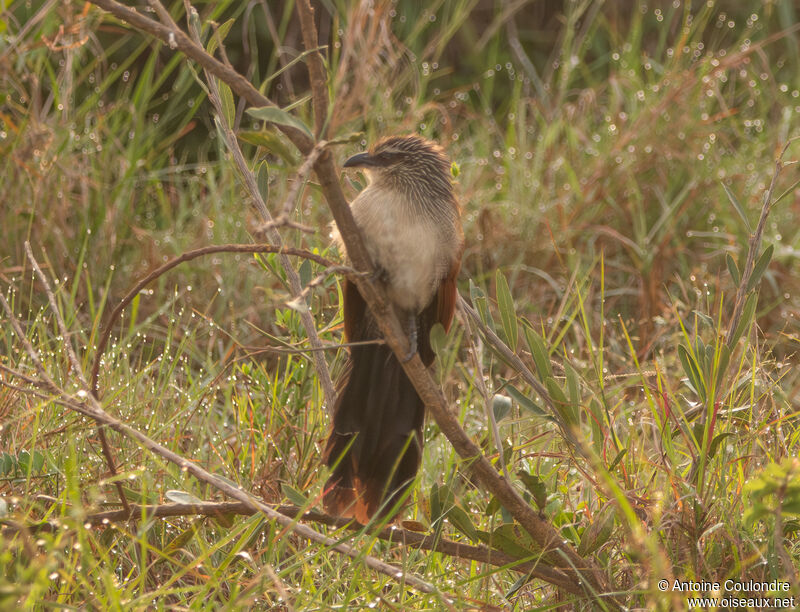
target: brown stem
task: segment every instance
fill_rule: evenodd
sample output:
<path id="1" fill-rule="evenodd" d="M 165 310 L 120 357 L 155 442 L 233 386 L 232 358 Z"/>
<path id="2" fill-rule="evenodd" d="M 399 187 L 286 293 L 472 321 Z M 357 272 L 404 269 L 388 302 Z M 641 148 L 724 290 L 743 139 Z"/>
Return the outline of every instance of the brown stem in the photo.
<path id="1" fill-rule="evenodd" d="M 767 218 L 771 208 L 773 193 L 780 173 L 784 166 L 782 159 L 793 139 L 790 139 L 784 146 L 775 163 L 775 169 L 768 189 L 765 194 L 759 221 L 756 230 L 749 238 L 749 247 L 746 262 L 742 272 L 741 281 L 737 290 L 733 313 L 726 337 L 726 343 L 730 344 L 739 324 L 748 293 L 747 289 L 755 264 L 756 257 L 758 256 Z"/>
<path id="2" fill-rule="evenodd" d="M 513 571 L 545 580 L 575 595 L 582 595 L 583 591 L 564 573 L 540 563 L 523 561 L 504 552 L 481 545 L 476 546 L 396 527 L 386 527 L 370 535 L 379 539 L 411 548 L 434 551 L 455 558 L 483 563 L 500 567 L 506 566 Z M 200 502 L 188 504 L 178 503 L 155 505 L 130 504 L 130 510 L 114 510 L 89 514 L 82 518 L 82 523 L 97 527 L 106 526 L 116 522 L 164 517 L 191 516 L 199 515 L 219 518 L 225 515 L 236 515 L 251 516 L 257 512 L 248 505 L 241 502 Z M 302 508 L 291 505 L 270 506 L 276 511 L 295 520 L 309 521 L 336 528 L 342 528 L 356 532 L 363 531 L 364 527 L 349 520 L 313 511 L 303 512 Z M 43 522 L 27 526 L 28 531 L 46 530 L 53 527 L 49 522 Z M 37 499 L 51 503 L 62 503 L 59 499 L 40 494 Z"/>
<path id="3" fill-rule="evenodd" d="M 307 63 L 310 79 L 315 119 L 315 135 L 317 139 L 324 137 L 327 126 L 328 102 L 327 77 L 322 55 L 317 51 L 311 53 Z M 318 47 L 318 36 L 314 18 L 314 10 L 308 0 L 298 0 L 297 7 L 301 23 L 301 29 L 304 45 L 308 51 Z"/>

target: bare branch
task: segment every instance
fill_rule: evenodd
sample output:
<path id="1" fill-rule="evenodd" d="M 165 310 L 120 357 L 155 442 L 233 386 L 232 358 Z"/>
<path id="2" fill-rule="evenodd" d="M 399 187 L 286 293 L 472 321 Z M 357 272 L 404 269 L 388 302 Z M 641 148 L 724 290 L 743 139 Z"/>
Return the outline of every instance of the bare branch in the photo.
<path id="1" fill-rule="evenodd" d="M 263 232 L 272 244 L 283 245 L 282 237 L 275 227 L 270 228 L 270 224 L 289 225 L 290 208 L 295 198 L 290 195 L 304 181 L 313 163 L 324 148 L 325 143 L 317 143 L 308 154 L 306 161 L 298 172 L 294 186 L 289 191 L 286 203 L 274 222 L 258 187 L 256 179 L 246 160 L 224 112 L 218 86 L 210 71 L 206 69 L 205 72 L 209 96 L 216 110 L 218 121 L 224 135 L 228 149 L 232 154 L 242 178 L 265 224 Z M 324 355 L 320 352 L 315 352 L 310 355 L 326 400 L 326 405 L 331 409 L 335 402 L 336 393 Z M 280 254 L 281 265 L 285 269 L 289 286 L 295 301 L 303 299 L 303 287 L 298 273 L 292 266 L 290 259 L 284 254 Z M 315 321 L 308 308 L 299 308 L 299 316 L 312 348 L 320 348 L 322 344 L 317 331 Z M 191 35 L 195 42 L 200 45 L 199 32 L 192 28 L 193 18 L 197 13 L 188 0 L 184 0 Z M 159 7 L 158 12 L 172 29 L 179 29 L 158 0 L 149 0 L 151 5 Z M 220 52 L 224 54 L 223 41 L 219 41 Z"/>
<path id="2" fill-rule="evenodd" d="M 373 537 L 410 548 L 433 551 L 459 559 L 480 562 L 499 567 L 505 567 L 516 572 L 543 579 L 573 594 L 582 595 L 583 591 L 564 573 L 534 561 L 521 560 L 501 551 L 482 545 L 476 546 L 391 526 L 369 534 Z M 130 510 L 115 510 L 88 514 L 81 519 L 83 523 L 95 527 L 110 526 L 114 523 L 132 520 L 146 520 L 158 517 L 196 516 L 221 517 L 225 515 L 236 515 L 251 516 L 257 512 L 248 505 L 241 502 L 204 502 L 187 504 L 179 503 L 156 505 L 131 504 Z M 303 512 L 302 508 L 291 505 L 271 506 L 276 511 L 295 520 L 310 521 L 331 527 L 346 529 L 355 532 L 364 532 L 364 527 L 350 520 L 312 511 Z M 52 529 L 51 523 L 43 522 L 26 527 L 31 531 Z M 62 499 L 40 494 L 37 499 L 46 503 L 61 504 Z"/>
<path id="3" fill-rule="evenodd" d="M 741 277 L 741 281 L 737 290 L 734 309 L 726 336 L 726 343 L 730 344 L 738 326 L 745 305 L 748 292 L 747 288 L 755 266 L 755 262 L 760 250 L 760 246 L 767 218 L 771 209 L 773 195 L 779 175 L 785 164 L 782 159 L 790 145 L 797 138 L 793 138 L 786 142 L 775 163 L 775 169 L 769 187 L 765 193 L 760 217 L 756 230 L 749 238 L 749 247 L 746 262 Z"/>
<path id="4" fill-rule="evenodd" d="M 122 312 L 139 293 L 151 282 L 182 263 L 205 255 L 224 252 L 253 253 L 276 253 L 301 257 L 329 267 L 333 265 L 332 261 L 306 250 L 268 245 L 242 244 L 224 244 L 204 247 L 186 252 L 167 262 L 144 277 L 134 285 L 117 305 L 112 312 L 99 339 L 90 376 L 92 391 L 97 392 L 99 369 L 102 358 L 115 323 Z"/>

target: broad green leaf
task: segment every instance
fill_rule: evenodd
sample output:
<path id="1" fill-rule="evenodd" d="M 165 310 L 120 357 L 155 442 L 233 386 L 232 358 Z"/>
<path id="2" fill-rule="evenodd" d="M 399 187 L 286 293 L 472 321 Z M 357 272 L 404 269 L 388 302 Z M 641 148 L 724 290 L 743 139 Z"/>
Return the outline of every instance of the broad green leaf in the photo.
<path id="1" fill-rule="evenodd" d="M 524 329 L 526 337 L 539 377 L 543 380 L 548 377 L 552 377 L 552 367 L 550 363 L 549 355 L 543 339 L 536 331 L 526 325 Z"/>
<path id="2" fill-rule="evenodd" d="M 188 527 L 171 540 L 163 550 L 165 554 L 170 555 L 185 547 L 192 539 L 198 530 L 199 524 L 203 519 L 202 518 L 192 521 Z"/>
<path id="3" fill-rule="evenodd" d="M 430 341 L 431 347 L 436 354 L 439 355 L 443 352 L 447 345 L 447 335 L 442 324 L 437 322 L 431 329 L 430 334 Z"/>
<path id="4" fill-rule="evenodd" d="M 281 483 L 281 489 L 285 497 L 293 504 L 299 507 L 304 507 L 308 502 L 308 498 L 301 492 L 297 489 L 286 483 Z"/>
<path id="5" fill-rule="evenodd" d="M 203 503 L 201 499 L 198 498 L 191 493 L 179 490 L 169 490 L 165 492 L 165 497 L 170 501 L 174 503 L 185 504 L 199 504 Z"/>
<path id="6" fill-rule="evenodd" d="M 221 40 L 223 43 L 236 19 L 232 18 L 218 26 L 214 32 L 212 32 L 210 39 L 206 47 L 206 49 L 209 55 L 213 55 Z"/>
<path id="7" fill-rule="evenodd" d="M 269 201 L 269 166 L 266 160 L 262 160 L 257 166 L 255 172 L 258 190 L 265 204 Z"/>
<path id="8" fill-rule="evenodd" d="M 543 510 L 547 502 L 547 490 L 545 484 L 538 476 L 522 470 L 517 471 L 517 475 L 523 483 L 528 491 L 532 494 L 534 501 L 539 509 L 539 510 Z"/>
<path id="9" fill-rule="evenodd" d="M 260 120 L 275 124 L 293 127 L 305 133 L 307 136 L 312 137 L 312 133 L 305 123 L 293 115 L 286 111 L 275 106 L 267 106 L 247 109 L 247 113 L 253 117 Z"/>
<path id="10" fill-rule="evenodd" d="M 228 127 L 233 127 L 235 119 L 236 107 L 232 92 L 229 86 L 225 83 L 217 79 L 217 84 L 219 92 L 223 114 Z"/>
<path id="11" fill-rule="evenodd" d="M 518 340 L 518 330 L 516 314 L 514 303 L 507 281 L 502 272 L 498 269 L 496 273 L 496 290 L 498 306 L 506 342 L 513 352 L 516 352 Z"/>
<path id="12" fill-rule="evenodd" d="M 608 472 L 612 472 L 624 457 L 627 453 L 627 447 L 620 450 L 612 461 L 608 468 Z"/>
<path id="13" fill-rule="evenodd" d="M 544 410 L 538 406 L 526 395 L 513 385 L 508 384 L 504 386 L 508 392 L 517 403 L 523 408 L 541 417 L 550 418 L 550 415 Z"/>
<path id="14" fill-rule="evenodd" d="M 774 245 L 769 245 L 756 262 L 754 266 L 753 271 L 747 285 L 747 291 L 750 291 L 757 286 L 770 261 L 774 251 Z"/>
<path id="15" fill-rule="evenodd" d="M 509 414 L 512 404 L 511 399 L 507 396 L 499 394 L 495 394 L 492 398 L 492 410 L 496 421 L 499 421 Z"/>
<path id="16" fill-rule="evenodd" d="M 259 130 L 241 130 L 237 133 L 237 137 L 244 142 L 265 148 L 270 152 L 278 156 L 290 165 L 294 165 L 298 162 L 293 151 L 279 135 L 272 129 L 266 128 Z"/>
<path id="17" fill-rule="evenodd" d="M 679 357 L 683 367 L 684 371 L 696 392 L 704 399 L 706 396 L 706 390 L 696 362 L 689 352 L 683 345 L 678 345 L 678 351 Z"/>
<path id="18" fill-rule="evenodd" d="M 485 325 L 493 331 L 496 329 L 494 321 L 488 307 L 488 302 L 485 294 L 481 288 L 476 285 L 470 279 L 470 298 L 473 306 L 477 311 L 483 324 Z"/>
<path id="19" fill-rule="evenodd" d="M 711 459 L 714 457 L 721 443 L 728 437 L 732 436 L 733 434 L 729 432 L 723 432 L 714 437 L 710 445 L 708 453 L 708 458 Z"/>
<path id="20" fill-rule="evenodd" d="M 749 329 L 756 309 L 758 293 L 752 291 L 748 296 L 739 322 L 729 344 L 731 349 L 736 345 L 744 332 Z"/>
<path id="21" fill-rule="evenodd" d="M 472 523 L 467 512 L 457 505 L 453 505 L 448 511 L 446 517 L 449 522 L 460 532 L 466 536 L 472 541 L 478 541 L 478 535 L 476 529 Z"/>

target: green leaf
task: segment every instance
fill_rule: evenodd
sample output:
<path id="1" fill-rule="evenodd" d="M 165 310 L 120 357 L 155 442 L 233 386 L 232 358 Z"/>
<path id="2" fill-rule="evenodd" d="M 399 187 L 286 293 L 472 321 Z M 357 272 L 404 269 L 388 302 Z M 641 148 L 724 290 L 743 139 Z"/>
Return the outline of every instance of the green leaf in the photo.
<path id="1" fill-rule="evenodd" d="M 511 294 L 507 280 L 499 268 L 496 273 L 496 290 L 498 306 L 505 337 L 507 343 L 513 352 L 516 352 L 518 340 L 518 330 L 516 314 L 513 298 Z"/>
<path id="2" fill-rule="evenodd" d="M 437 322 L 431 329 L 430 334 L 430 343 L 433 350 L 437 355 L 441 355 L 444 351 L 447 345 L 447 334 L 442 324 Z"/>
<path id="3" fill-rule="evenodd" d="M 749 329 L 756 309 L 758 293 L 752 292 L 748 297 L 742 311 L 742 315 L 729 344 L 729 346 L 732 350 L 738 342 L 745 330 Z"/>
<path id="4" fill-rule="evenodd" d="M 733 257 L 730 253 L 726 253 L 726 261 L 727 267 L 732 279 L 735 286 L 739 285 L 741 279 L 739 271 L 736 263 Z"/>
<path id="5" fill-rule="evenodd" d="M 264 202 L 267 203 L 269 199 L 269 194 L 270 190 L 269 185 L 269 166 L 267 160 L 263 160 L 257 165 L 255 173 L 258 190 Z"/>
<path id="6" fill-rule="evenodd" d="M 617 454 L 607 469 L 608 469 L 608 472 L 612 472 L 624 457 L 627 453 L 628 448 L 622 448 Z"/>
<path id="7" fill-rule="evenodd" d="M 569 396 L 569 400 L 572 406 L 578 406 L 580 403 L 580 391 L 578 375 L 574 368 L 569 363 L 565 362 L 564 365 L 566 377 L 567 389 Z"/>
<path id="8" fill-rule="evenodd" d="M 264 106 L 266 107 L 250 108 L 246 112 L 256 119 L 279 125 L 289 126 L 304 132 L 309 138 L 313 137 L 311 131 L 305 123 L 290 113 L 275 106 Z"/>
<path id="9" fill-rule="evenodd" d="M 749 233 L 752 233 L 752 229 L 751 227 L 745 211 L 741 204 L 733 193 L 728 187 L 725 183 L 721 183 L 729 199 L 743 220 L 746 228 Z"/>
<path id="10" fill-rule="evenodd" d="M 552 367 L 550 363 L 549 354 L 545 345 L 544 340 L 536 331 L 526 325 L 524 329 L 529 348 L 531 352 L 537 372 L 542 380 L 552 376 Z"/>
<path id="11" fill-rule="evenodd" d="M 728 367 L 731 352 L 729 347 L 723 344 L 720 348 L 719 360 L 717 364 L 717 370 L 715 382 L 715 388 L 720 389 L 722 383 Z"/>
<path id="12" fill-rule="evenodd" d="M 293 504 L 299 507 L 304 507 L 308 502 L 308 498 L 301 492 L 299 490 L 284 482 L 285 483 L 281 483 L 281 489 L 285 497 Z"/>
<path id="13" fill-rule="evenodd" d="M 721 443 L 728 437 L 734 435 L 729 432 L 725 432 L 719 434 L 715 436 L 710 445 L 708 453 L 708 458 L 711 459 L 714 457 Z"/>
<path id="14" fill-rule="evenodd" d="M 612 534 L 616 512 L 616 504 L 610 501 L 598 512 L 593 522 L 582 534 L 577 551 L 580 556 L 585 557 L 593 553 L 606 543 Z"/>
<path id="15" fill-rule="evenodd" d="M 532 494 L 534 501 L 541 512 L 545 508 L 547 501 L 547 490 L 545 484 L 538 476 L 520 469 L 517 474 L 517 475 L 523 483 L 528 491 Z"/>
<path id="16" fill-rule="evenodd" d="M 706 395 L 706 390 L 697 365 L 694 359 L 689 352 L 683 345 L 678 345 L 678 351 L 679 357 L 685 373 L 696 392 L 704 399 Z"/>
<path id="17" fill-rule="evenodd" d="M 430 517 L 432 526 L 438 520 L 444 518 L 454 504 L 454 498 L 452 490 L 448 487 L 438 485 L 434 483 L 431 488 L 429 499 L 430 503 L 431 513 Z"/>
<path id="18" fill-rule="evenodd" d="M 572 406 L 568 400 L 562 389 L 558 384 L 553 377 L 547 377 L 544 382 L 547 390 L 556 405 L 556 408 L 560 416 L 564 419 L 565 423 L 571 425 L 576 424 L 574 417 L 573 411 L 571 410 Z"/>
<path id="19" fill-rule="evenodd" d="M 512 406 L 511 398 L 507 396 L 499 394 L 495 394 L 492 398 L 492 410 L 496 421 L 500 421 L 508 415 Z"/>
<path id="20" fill-rule="evenodd" d="M 476 529 L 472 523 L 467 512 L 457 505 L 453 505 L 447 513 L 446 518 L 457 530 L 466 536 L 472 541 L 478 541 L 478 535 Z"/>
<path id="21" fill-rule="evenodd" d="M 298 275 L 302 286 L 305 287 L 311 282 L 312 278 L 312 269 L 310 260 L 304 259 L 300 266 L 298 270 Z"/>
<path id="22" fill-rule="evenodd" d="M 225 83 L 217 79 L 217 84 L 219 92 L 223 116 L 229 128 L 233 126 L 235 119 L 236 107 L 232 92 L 229 86 Z"/>
<path id="23" fill-rule="evenodd" d="M 491 545 L 517 558 L 526 558 L 538 552 L 527 548 L 523 545 L 528 543 L 528 539 L 515 524 L 506 523 L 500 526 L 493 531 L 490 537 Z"/>
<path id="24" fill-rule="evenodd" d="M 236 19 L 232 18 L 218 26 L 211 36 L 206 48 L 209 55 L 213 55 L 220 42 L 225 40 L 226 37 L 235 21 Z"/>
<path id="25" fill-rule="evenodd" d="M 361 141 L 364 137 L 364 131 L 357 131 L 355 132 L 351 132 L 342 136 L 338 137 L 328 141 L 328 146 L 333 145 L 348 144 L 353 142 L 357 142 Z"/>
<path id="26" fill-rule="evenodd" d="M 267 128 L 260 130 L 241 130 L 237 133 L 237 137 L 241 140 L 247 143 L 265 148 L 270 152 L 284 160 L 289 165 L 295 165 L 297 161 L 294 151 L 290 148 L 278 133 L 272 129 Z"/>
<path id="27" fill-rule="evenodd" d="M 4 476 L 13 473 L 16 463 L 15 459 L 7 452 L 3 452 L 0 456 L 0 475 Z"/>
<path id="28" fill-rule="evenodd" d="M 198 498 L 191 493 L 179 490 L 169 490 L 165 492 L 165 497 L 170 501 L 174 503 L 185 504 L 199 504 L 203 503 L 201 499 Z"/>
<path id="29" fill-rule="evenodd" d="M 520 407 L 525 409 L 541 417 L 550 418 L 550 415 L 544 410 L 535 404 L 532 400 L 513 385 L 509 383 L 505 387 L 514 400 L 518 403 Z"/>
<path id="30" fill-rule="evenodd" d="M 774 251 L 774 245 L 769 245 L 758 259 L 754 266 L 753 271 L 747 285 L 747 291 L 749 292 L 757 286 L 770 261 Z"/>
<path id="31" fill-rule="evenodd" d="M 188 527 L 171 540 L 163 550 L 165 554 L 170 555 L 185 547 L 192 539 L 198 530 L 199 524 L 203 519 L 195 519 Z"/>
<path id="32" fill-rule="evenodd" d="M 489 310 L 486 296 L 482 289 L 476 285 L 470 279 L 470 298 L 473 306 L 477 311 L 483 324 L 485 325 L 493 331 L 496 329 L 495 323 Z"/>

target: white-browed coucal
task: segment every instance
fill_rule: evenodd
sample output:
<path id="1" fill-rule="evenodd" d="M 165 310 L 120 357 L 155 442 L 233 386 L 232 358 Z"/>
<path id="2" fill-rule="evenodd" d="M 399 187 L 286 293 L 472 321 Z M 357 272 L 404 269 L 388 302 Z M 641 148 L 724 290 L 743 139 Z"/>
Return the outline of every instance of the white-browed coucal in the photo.
<path id="1" fill-rule="evenodd" d="M 435 356 L 429 340 L 430 329 L 438 322 L 448 329 L 455 311 L 457 281 L 463 245 L 459 206 L 455 198 L 448 159 L 439 145 L 416 135 L 386 138 L 369 151 L 349 158 L 344 165 L 363 169 L 369 184 L 351 203 L 353 215 L 386 294 L 409 335 L 412 351 L 417 351 L 426 367 L 431 365 Z M 324 504 L 327 513 L 354 518 L 364 525 L 377 513 L 387 515 L 414 479 L 421 460 L 424 405 L 393 352 L 386 344 L 351 345 L 348 366 L 338 386 L 338 396 L 333 413 L 333 426 L 324 452 L 325 463 L 334 469 L 325 487 Z M 355 285 L 346 279 L 342 292 L 345 336 L 350 343 L 381 339 L 379 328 Z"/>

